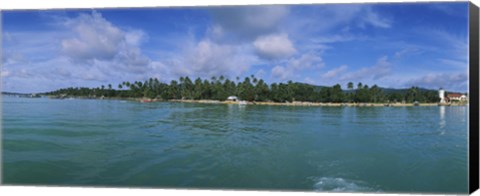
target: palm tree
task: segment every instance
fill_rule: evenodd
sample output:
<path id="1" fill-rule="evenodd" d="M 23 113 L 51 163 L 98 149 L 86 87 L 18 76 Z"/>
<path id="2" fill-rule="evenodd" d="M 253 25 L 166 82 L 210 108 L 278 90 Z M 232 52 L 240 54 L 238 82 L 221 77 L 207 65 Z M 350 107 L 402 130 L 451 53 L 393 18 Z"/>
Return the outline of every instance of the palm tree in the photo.
<path id="1" fill-rule="evenodd" d="M 350 91 L 351 90 L 353 89 L 353 83 L 352 82 L 348 82 L 347 87 Z"/>
<path id="2" fill-rule="evenodd" d="M 188 99 L 192 99 L 192 96 L 193 84 L 189 77 L 187 75 L 184 79 L 184 85 L 183 85 L 184 87 L 183 92 L 184 90 L 183 95 Z"/>
<path id="3" fill-rule="evenodd" d="M 149 87 L 151 88 L 153 84 L 153 80 L 154 82 L 153 78 L 149 78 Z"/>

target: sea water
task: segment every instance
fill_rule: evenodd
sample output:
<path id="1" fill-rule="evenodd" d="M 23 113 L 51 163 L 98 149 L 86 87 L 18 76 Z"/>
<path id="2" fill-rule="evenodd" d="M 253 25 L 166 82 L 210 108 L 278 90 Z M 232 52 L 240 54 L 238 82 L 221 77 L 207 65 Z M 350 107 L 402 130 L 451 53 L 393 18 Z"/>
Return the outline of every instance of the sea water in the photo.
<path id="1" fill-rule="evenodd" d="M 468 106 L 396 107 L 321 107 L 234 105 L 159 102 L 149 103 L 115 100 L 106 100 L 27 98 L 3 96 L 2 126 L 3 180 L 4 184 L 28 185 L 95 186 L 222 189 L 249 190 L 288 190 L 338 192 L 391 192 L 466 193 L 468 188 Z"/>

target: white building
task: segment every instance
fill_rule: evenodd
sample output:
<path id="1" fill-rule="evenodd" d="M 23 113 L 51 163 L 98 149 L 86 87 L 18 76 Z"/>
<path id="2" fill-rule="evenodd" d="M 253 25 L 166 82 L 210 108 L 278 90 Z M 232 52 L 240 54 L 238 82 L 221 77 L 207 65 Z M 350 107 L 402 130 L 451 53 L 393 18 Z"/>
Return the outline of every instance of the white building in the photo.
<path id="1" fill-rule="evenodd" d="M 238 97 L 236 96 L 229 96 L 227 99 L 227 101 L 235 101 L 233 102 L 239 101 Z"/>
<path id="2" fill-rule="evenodd" d="M 440 103 L 445 103 L 445 89 L 444 91 L 442 87 L 441 89 L 440 87 L 439 92 Z"/>
<path id="3" fill-rule="evenodd" d="M 447 99 L 450 101 L 454 100 L 457 101 L 467 101 L 467 99 L 468 99 L 466 95 L 458 93 L 450 93 L 447 95 Z"/>

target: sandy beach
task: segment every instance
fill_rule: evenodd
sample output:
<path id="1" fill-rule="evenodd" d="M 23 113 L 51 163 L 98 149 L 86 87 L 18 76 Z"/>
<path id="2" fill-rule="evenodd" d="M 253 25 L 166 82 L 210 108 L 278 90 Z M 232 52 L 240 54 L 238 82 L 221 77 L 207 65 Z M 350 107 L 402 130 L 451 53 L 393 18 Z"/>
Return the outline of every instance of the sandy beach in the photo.
<path id="1" fill-rule="evenodd" d="M 334 107 L 390 107 L 396 107 L 419 106 L 439 106 L 439 103 L 419 103 L 416 105 L 413 103 L 403 103 L 399 102 L 395 103 L 342 103 L 320 102 L 302 102 L 298 101 L 288 102 L 280 103 L 282 102 L 274 102 L 270 101 L 258 102 L 253 101 L 253 102 L 244 101 L 243 104 L 246 105 L 259 105 L 282 106 L 314 106 L 321 107 L 319 106 Z M 99 98 L 85 97 L 79 96 L 81 97 L 73 97 L 79 99 L 96 99 L 117 100 L 115 99 L 121 100 L 136 101 L 144 103 L 157 102 L 173 102 L 190 103 L 213 104 L 228 104 L 237 105 L 241 102 L 229 101 L 207 100 L 199 100 L 179 99 L 165 100 L 161 99 L 139 98 Z M 469 103 L 461 102 L 456 103 L 446 103 L 440 105 L 447 106 L 463 106 Z M 49 98 L 57 98 L 58 97 L 49 96 Z"/>
<path id="2" fill-rule="evenodd" d="M 323 106 L 338 107 L 342 106 L 349 107 L 395 107 L 418 106 L 438 106 L 438 103 L 419 103 L 417 106 L 413 103 L 331 103 L 309 102 L 296 102 L 298 101 L 290 102 L 285 102 L 285 103 L 266 101 L 268 102 L 244 102 L 248 105 L 261 105 L 284 106 Z M 187 100 L 175 99 L 168 101 L 175 102 L 192 103 L 215 104 L 239 104 L 239 102 L 228 101 L 208 100 Z M 462 106 L 466 103 L 448 103 L 450 104 L 445 104 L 445 106 Z M 143 98 L 141 102 L 154 102 L 159 100 L 152 99 L 147 101 Z"/>

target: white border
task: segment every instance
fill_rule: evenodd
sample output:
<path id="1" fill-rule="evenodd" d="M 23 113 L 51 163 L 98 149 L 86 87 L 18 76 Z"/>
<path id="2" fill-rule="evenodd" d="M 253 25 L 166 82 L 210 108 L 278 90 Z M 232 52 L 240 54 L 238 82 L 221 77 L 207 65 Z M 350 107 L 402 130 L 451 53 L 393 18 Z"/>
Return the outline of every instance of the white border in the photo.
<path id="1" fill-rule="evenodd" d="M 178 1 L 170 0 L 163 1 L 153 0 L 76 0 L 3 0 L 0 4 L 0 9 L 53 9 L 76 8 L 110 8 L 131 7 L 129 8 L 138 7 L 167 7 L 190 6 L 235 5 L 247 5 L 270 4 L 302 4 L 323 3 L 321 4 L 330 3 L 368 3 L 391 2 L 403 3 L 408 2 L 444 2 L 459 1 L 457 0 L 401 0 L 326 0 L 322 1 L 318 0 L 256 0 L 228 1 L 224 1 L 204 0 L 200 1 L 190 0 L 176 0 Z M 474 2 L 479 0 L 473 0 Z"/>
<path id="2" fill-rule="evenodd" d="M 287 4 L 338 3 L 371 3 L 400 2 L 404 3 L 411 2 L 447 2 L 450 0 L 436 0 L 432 1 L 426 0 L 330 0 L 321 1 L 317 0 L 299 0 L 295 1 L 289 0 L 250 0 L 222 2 L 221 1 L 207 0 L 198 1 L 192 0 L 169 0 L 165 1 L 151 0 L 55 0 L 2 0 L 0 3 L 0 10 L 58 9 L 93 8 L 116 8 L 157 7 L 201 6 L 236 5 L 280 4 Z M 236 191 L 214 190 L 185 190 L 163 189 L 146 189 L 124 188 L 85 188 L 63 187 L 43 187 L 21 186 L 0 186 L 0 194 L 5 195 L 47 195 L 51 196 L 68 194 L 69 196 L 84 195 L 132 195 L 136 194 L 141 195 L 157 195 L 161 194 L 172 195 L 227 195 L 243 195 L 248 194 L 253 196 L 278 195 L 336 195 L 340 196 L 347 195 L 400 195 L 398 194 L 390 194 L 340 193 L 325 193 L 303 192 L 281 192 L 259 191 Z M 476 5 L 480 5 L 479 0 L 472 0 Z M 480 196 L 480 191 L 476 191 L 473 195 Z M 1 128 L 1 115 L 0 117 L 0 130 Z M 0 59 L 1 57 L 1 47 L 0 49 Z"/>

